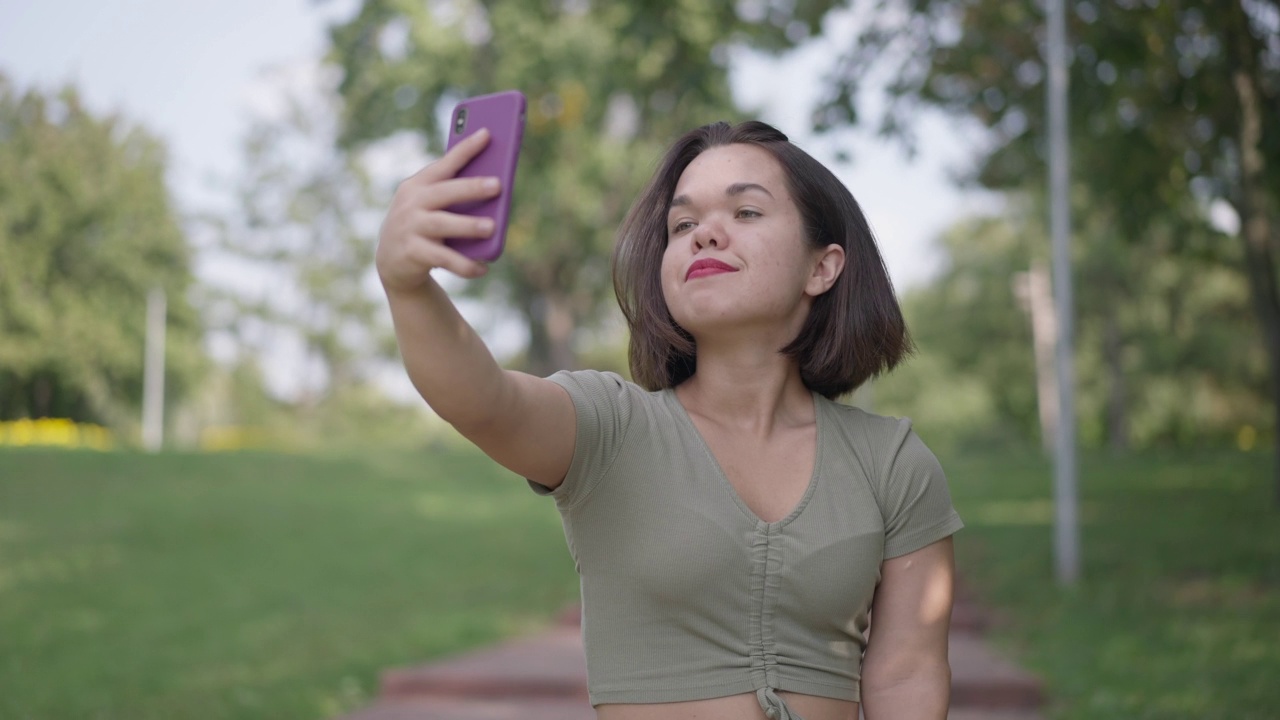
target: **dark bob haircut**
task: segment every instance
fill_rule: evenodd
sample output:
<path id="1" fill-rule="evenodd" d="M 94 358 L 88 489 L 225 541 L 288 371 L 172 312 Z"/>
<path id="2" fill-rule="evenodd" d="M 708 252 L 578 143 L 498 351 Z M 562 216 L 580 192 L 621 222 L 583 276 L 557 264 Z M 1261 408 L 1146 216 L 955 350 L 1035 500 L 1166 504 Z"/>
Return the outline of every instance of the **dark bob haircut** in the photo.
<path id="1" fill-rule="evenodd" d="M 664 156 L 658 169 L 621 224 L 613 258 L 613 280 L 618 301 L 630 329 L 629 362 L 634 381 L 651 391 L 674 387 L 690 377 L 696 369 L 695 340 L 673 320 L 662 292 L 660 270 L 667 243 L 667 215 L 678 180 L 694 158 L 709 148 L 735 144 L 755 145 L 767 151 L 781 166 L 803 222 L 808 242 L 816 249 L 838 243 L 847 254 L 844 271 L 829 291 L 815 298 L 809 314 L 797 337 L 779 352 L 797 359 L 804 385 L 832 400 L 853 390 L 875 375 L 891 370 L 911 351 L 911 342 L 886 269 L 866 219 L 851 193 L 827 168 L 789 141 L 786 135 L 765 123 L 753 121 L 736 125 L 720 122 L 698 128 L 681 137 Z"/>

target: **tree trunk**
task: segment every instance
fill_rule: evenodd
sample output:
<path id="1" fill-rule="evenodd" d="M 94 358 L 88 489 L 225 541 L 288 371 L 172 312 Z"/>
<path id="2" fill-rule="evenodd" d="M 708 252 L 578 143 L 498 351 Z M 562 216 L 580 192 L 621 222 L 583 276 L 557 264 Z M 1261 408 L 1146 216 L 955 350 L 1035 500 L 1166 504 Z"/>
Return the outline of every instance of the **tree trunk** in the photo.
<path id="1" fill-rule="evenodd" d="M 1054 354 L 1057 334 L 1057 321 L 1048 269 L 1040 262 L 1033 262 L 1029 272 L 1019 274 L 1015 284 L 1015 294 L 1022 302 L 1024 310 L 1028 312 L 1031 324 L 1036 375 L 1037 399 L 1042 449 L 1048 455 L 1053 455 L 1058 424 L 1059 411 Z"/>
<path id="2" fill-rule="evenodd" d="M 1104 326 L 1103 350 L 1108 379 L 1107 422 L 1109 445 L 1114 452 L 1128 452 L 1130 442 L 1127 412 L 1127 389 L 1123 364 L 1123 345 L 1119 323 L 1114 312 L 1105 314 Z"/>
<path id="3" fill-rule="evenodd" d="M 1267 197 L 1264 183 L 1265 161 L 1261 148 L 1263 127 L 1256 45 L 1248 25 L 1249 21 L 1239 3 L 1232 2 L 1231 37 L 1227 44 L 1233 66 L 1231 79 L 1238 102 L 1240 172 L 1239 195 L 1236 207 L 1241 223 L 1241 233 L 1245 248 L 1245 269 L 1255 310 L 1261 327 L 1269 364 L 1276 435 L 1280 435 L 1280 294 L 1277 290 L 1275 253 L 1272 244 Z M 1280 463 L 1273 459 L 1274 501 L 1280 508 Z"/>
<path id="4" fill-rule="evenodd" d="M 32 398 L 32 418 L 39 418 L 52 417 L 53 385 L 47 374 L 37 373 L 33 381 Z"/>
<path id="5" fill-rule="evenodd" d="M 528 323 L 530 338 L 527 356 L 527 371 L 537 376 L 546 376 L 563 369 L 575 369 L 577 357 L 572 344 L 573 337 L 577 322 L 568 298 L 557 292 L 545 290 L 534 295 L 522 308 Z"/>

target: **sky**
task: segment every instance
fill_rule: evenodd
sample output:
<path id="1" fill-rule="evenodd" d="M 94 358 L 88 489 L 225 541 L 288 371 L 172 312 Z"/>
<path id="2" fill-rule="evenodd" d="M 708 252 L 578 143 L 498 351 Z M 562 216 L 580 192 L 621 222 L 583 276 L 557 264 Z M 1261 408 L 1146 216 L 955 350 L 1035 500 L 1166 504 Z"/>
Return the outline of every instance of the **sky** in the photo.
<path id="1" fill-rule="evenodd" d="M 170 186 L 181 210 L 192 212 L 229 205 L 227 191 L 239 167 L 240 143 L 248 124 L 274 86 L 265 77 L 267 71 L 312 66 L 325 50 L 326 24 L 351 14 L 355 0 L 39 0 L 0 0 L 0 70 L 21 90 L 33 86 L 50 89 L 73 82 L 94 111 L 120 113 L 161 137 L 170 149 Z M 970 141 L 950 123 L 938 117 L 922 118 L 920 154 L 910 161 L 895 144 L 860 131 L 840 139 L 853 148 L 854 164 L 835 166 L 831 140 L 811 137 L 806 131 L 806 116 L 817 93 L 821 72 L 857 29 L 847 15 L 828 24 L 825 36 L 780 59 L 739 52 L 731 56 L 735 97 L 834 169 L 860 202 L 874 229 L 894 283 L 900 291 L 927 281 L 940 264 L 932 239 L 956 218 L 990 205 L 991 200 L 955 189 L 947 173 L 965 162 Z M 235 271 L 206 258 L 197 264 L 197 275 L 214 283 Z M 285 357 L 272 373 L 284 379 L 295 375 Z"/>
<path id="2" fill-rule="evenodd" d="M 212 1 L 131 0 L 0 0 L 0 69 L 22 89 L 33 85 L 47 89 L 74 82 L 94 110 L 121 113 L 165 139 L 171 151 L 170 183 L 186 208 L 213 199 L 210 176 L 231 177 L 248 117 L 247 108 L 264 70 L 318 57 L 323 52 L 325 17 L 341 16 L 352 3 L 342 0 L 316 5 L 310 0 L 224 0 Z"/>

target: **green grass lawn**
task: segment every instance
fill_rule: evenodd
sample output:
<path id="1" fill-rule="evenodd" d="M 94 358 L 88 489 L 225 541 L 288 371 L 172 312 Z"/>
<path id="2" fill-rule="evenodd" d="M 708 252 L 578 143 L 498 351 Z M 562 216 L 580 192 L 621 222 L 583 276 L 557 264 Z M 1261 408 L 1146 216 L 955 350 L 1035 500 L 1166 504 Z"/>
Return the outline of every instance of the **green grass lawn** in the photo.
<path id="1" fill-rule="evenodd" d="M 378 670 L 389 665 L 412 663 L 539 626 L 577 597 L 576 579 L 553 504 L 528 492 L 522 481 L 470 452 L 400 453 L 364 459 L 300 457 L 263 454 L 149 456 L 119 453 L 0 451 L 0 719 L 323 718 L 365 703 L 374 690 Z"/>
<path id="2" fill-rule="evenodd" d="M 360 458 L 264 455 L 151 455 L 0 450 L 0 719 L 124 718 L 325 718 L 368 701 L 380 668 L 419 661 L 538 627 L 576 597 L 576 581 L 553 504 L 528 492 L 521 481 L 470 452 L 394 453 Z M 1265 456 L 1226 454 L 1083 460 L 1084 578 L 1077 588 L 1062 591 L 1052 582 L 1050 476 L 1048 464 L 1029 455 L 944 456 L 956 501 L 969 526 L 957 538 L 958 559 L 966 582 L 1001 612 L 995 637 L 1049 682 L 1055 718 L 1275 718 L 1280 698 L 1280 513 L 1273 509 Z"/>
<path id="3" fill-rule="evenodd" d="M 1083 577 L 1076 587 L 1063 591 L 1053 581 L 1051 471 L 1046 462 L 1028 457 L 945 458 L 957 505 L 969 525 L 957 538 L 958 565 L 976 592 L 1002 611 L 996 637 L 1048 682 L 1052 717 L 1076 719 L 1122 718 L 1269 719 L 1280 717 L 1280 513 L 1274 505 L 1268 456 L 1225 452 L 1124 458 L 1084 457 L 1081 467 Z"/>

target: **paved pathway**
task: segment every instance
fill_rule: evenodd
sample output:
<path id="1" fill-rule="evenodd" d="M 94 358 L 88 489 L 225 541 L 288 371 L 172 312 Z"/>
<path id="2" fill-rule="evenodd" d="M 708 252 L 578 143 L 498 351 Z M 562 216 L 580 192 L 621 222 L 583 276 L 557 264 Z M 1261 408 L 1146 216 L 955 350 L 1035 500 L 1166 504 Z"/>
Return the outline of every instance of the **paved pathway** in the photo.
<path id="1" fill-rule="evenodd" d="M 596 720 L 587 698 L 585 663 L 576 614 L 569 612 L 553 629 L 422 666 L 386 670 L 381 677 L 380 696 L 373 705 L 339 720 Z M 1040 680 L 1002 658 L 981 637 L 985 616 L 962 596 L 955 609 L 950 640 L 950 659 L 953 676 L 951 720 L 1042 720 L 1043 693 Z"/>

